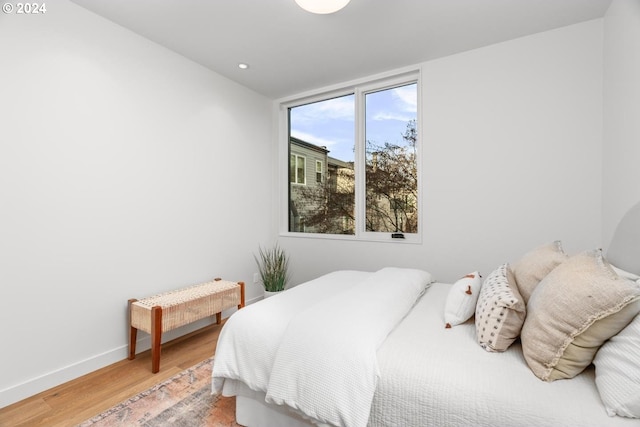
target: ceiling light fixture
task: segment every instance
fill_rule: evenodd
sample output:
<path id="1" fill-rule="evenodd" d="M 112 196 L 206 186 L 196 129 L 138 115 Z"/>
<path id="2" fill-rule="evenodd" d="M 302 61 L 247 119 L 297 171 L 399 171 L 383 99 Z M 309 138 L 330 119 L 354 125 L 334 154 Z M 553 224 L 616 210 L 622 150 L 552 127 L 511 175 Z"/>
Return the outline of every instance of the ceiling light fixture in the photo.
<path id="1" fill-rule="evenodd" d="M 303 9 L 309 12 L 317 14 L 328 14 L 336 12 L 340 10 L 346 6 L 351 0 L 295 0 L 298 5 Z"/>
<path id="2" fill-rule="evenodd" d="M 249 65 L 245 63 L 239 63 L 238 66 L 239 68 L 244 70 L 249 68 Z"/>

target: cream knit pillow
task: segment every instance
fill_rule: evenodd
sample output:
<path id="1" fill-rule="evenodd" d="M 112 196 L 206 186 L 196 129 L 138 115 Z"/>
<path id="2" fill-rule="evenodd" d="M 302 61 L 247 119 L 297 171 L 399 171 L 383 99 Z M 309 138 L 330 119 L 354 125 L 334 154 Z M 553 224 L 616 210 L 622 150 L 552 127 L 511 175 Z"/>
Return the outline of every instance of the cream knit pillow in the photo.
<path id="1" fill-rule="evenodd" d="M 591 363 L 599 347 L 607 340 L 624 328 L 640 311 L 640 285 L 619 277 L 604 259 L 600 250 L 581 253 L 569 259 L 556 268 L 537 286 L 530 299 L 527 307 L 528 311 L 521 335 L 524 356 L 529 366 L 536 376 L 546 381 L 574 377 Z"/>
<path id="2" fill-rule="evenodd" d="M 525 304 L 527 303 L 536 286 L 555 268 L 568 258 L 567 254 L 564 252 L 560 240 L 555 242 L 538 247 L 528 252 L 519 260 L 511 265 L 512 269 L 518 289 L 524 300 Z"/>

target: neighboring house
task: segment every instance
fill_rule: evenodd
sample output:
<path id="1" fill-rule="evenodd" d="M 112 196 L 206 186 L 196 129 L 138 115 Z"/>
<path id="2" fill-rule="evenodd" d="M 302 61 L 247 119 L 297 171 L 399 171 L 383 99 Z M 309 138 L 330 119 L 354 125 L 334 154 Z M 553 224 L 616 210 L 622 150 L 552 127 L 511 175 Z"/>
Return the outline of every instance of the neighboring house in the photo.
<path id="1" fill-rule="evenodd" d="M 290 183 L 301 185 L 316 185 L 324 182 L 327 169 L 326 168 L 329 150 L 325 147 L 315 145 L 294 137 L 290 137 Z"/>
<path id="2" fill-rule="evenodd" d="M 305 219 L 312 215 L 317 215 L 319 210 L 325 209 L 328 195 L 334 193 L 345 194 L 354 192 L 353 183 L 353 164 L 328 156 L 329 151 L 326 147 L 313 144 L 294 137 L 290 137 L 290 154 L 289 175 L 290 191 L 289 230 L 297 232 L 317 232 L 321 230 L 316 226 L 307 224 Z M 337 217 L 328 215 L 327 221 L 336 223 L 334 228 L 343 230 L 353 226 L 351 219 L 345 216 Z"/>
<path id="3" fill-rule="evenodd" d="M 352 162 L 347 162 L 329 156 L 327 161 L 328 167 L 328 181 L 333 192 L 340 193 L 354 193 L 354 167 Z"/>

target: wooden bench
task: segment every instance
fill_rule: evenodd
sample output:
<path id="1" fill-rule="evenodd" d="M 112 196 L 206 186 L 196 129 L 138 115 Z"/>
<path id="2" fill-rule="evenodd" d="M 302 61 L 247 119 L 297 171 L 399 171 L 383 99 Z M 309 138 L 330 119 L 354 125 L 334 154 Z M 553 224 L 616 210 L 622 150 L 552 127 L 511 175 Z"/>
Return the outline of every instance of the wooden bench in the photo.
<path id="1" fill-rule="evenodd" d="M 130 332 L 128 360 L 133 360 L 135 356 L 137 333 L 138 329 L 151 334 L 152 373 L 158 373 L 160 365 L 161 339 L 162 333 L 185 325 L 215 314 L 217 324 L 221 323 L 221 312 L 235 306 L 239 309 L 245 306 L 245 282 L 235 282 L 225 281 L 217 278 L 212 281 L 160 294 L 140 300 L 132 299 L 128 300 Z"/>

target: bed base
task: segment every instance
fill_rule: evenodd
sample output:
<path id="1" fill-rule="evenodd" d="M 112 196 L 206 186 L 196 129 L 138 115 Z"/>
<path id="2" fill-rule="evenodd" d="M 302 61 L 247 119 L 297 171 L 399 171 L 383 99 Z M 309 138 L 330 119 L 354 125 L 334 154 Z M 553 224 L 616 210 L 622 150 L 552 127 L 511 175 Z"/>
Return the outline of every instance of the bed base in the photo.
<path id="1" fill-rule="evenodd" d="M 313 427 L 315 425 L 283 407 L 273 405 L 243 396 L 236 396 L 236 422 L 242 426 L 253 427 L 271 427 L 275 426 L 282 427 Z"/>
<path id="2" fill-rule="evenodd" d="M 236 422 L 242 426 L 251 427 L 307 427 L 318 426 L 301 415 L 294 412 L 286 406 L 280 406 L 264 402 L 266 395 L 263 391 L 255 391 L 250 388 L 244 383 L 237 380 L 227 379 L 224 383 L 221 395 L 229 397 L 234 395 L 236 399 Z M 330 427 L 324 424 L 318 425 L 323 426 Z"/>

